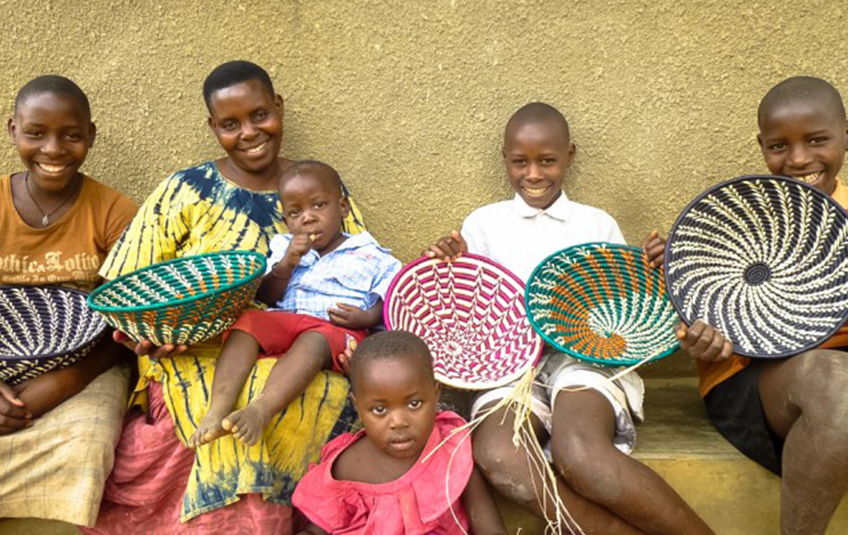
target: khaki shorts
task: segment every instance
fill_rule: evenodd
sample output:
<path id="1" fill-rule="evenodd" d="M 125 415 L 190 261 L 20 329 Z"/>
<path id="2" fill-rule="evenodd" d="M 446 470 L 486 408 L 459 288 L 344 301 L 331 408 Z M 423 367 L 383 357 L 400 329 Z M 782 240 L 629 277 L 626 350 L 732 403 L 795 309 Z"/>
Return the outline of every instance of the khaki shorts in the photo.
<path id="1" fill-rule="evenodd" d="M 544 355 L 540 365 L 541 369 L 534 385 L 530 411 L 537 416 L 550 434 L 552 426 L 552 416 L 557 393 L 562 389 L 586 387 L 600 393 L 611 403 L 616 419 L 616 430 L 613 442 L 616 447 L 625 454 L 630 454 L 634 449 L 636 435 L 634 421 L 643 421 L 644 383 L 635 371 L 611 381 L 610 377 L 621 371 L 621 368 L 595 366 L 587 362 L 580 361 L 559 352 L 549 352 Z M 471 419 L 475 418 L 482 408 L 509 395 L 514 387 L 514 383 L 484 392 L 475 398 L 471 411 Z M 548 455 L 550 444 L 543 444 Z"/>

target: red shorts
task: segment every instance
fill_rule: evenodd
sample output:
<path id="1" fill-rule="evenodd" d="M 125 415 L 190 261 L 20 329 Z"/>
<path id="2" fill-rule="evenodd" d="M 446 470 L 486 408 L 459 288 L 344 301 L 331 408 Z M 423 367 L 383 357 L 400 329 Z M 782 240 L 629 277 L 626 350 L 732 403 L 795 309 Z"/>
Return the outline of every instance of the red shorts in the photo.
<path id="1" fill-rule="evenodd" d="M 334 371 L 342 371 L 337 358 L 350 346 L 351 342 L 360 343 L 368 334 L 367 330 L 349 330 L 332 324 L 322 319 L 308 315 L 277 311 L 249 310 L 242 314 L 229 330 L 224 333 L 224 341 L 231 330 L 241 330 L 251 335 L 261 346 L 263 356 L 279 356 L 287 352 L 296 339 L 304 332 L 316 332 L 324 336 L 330 347 Z"/>

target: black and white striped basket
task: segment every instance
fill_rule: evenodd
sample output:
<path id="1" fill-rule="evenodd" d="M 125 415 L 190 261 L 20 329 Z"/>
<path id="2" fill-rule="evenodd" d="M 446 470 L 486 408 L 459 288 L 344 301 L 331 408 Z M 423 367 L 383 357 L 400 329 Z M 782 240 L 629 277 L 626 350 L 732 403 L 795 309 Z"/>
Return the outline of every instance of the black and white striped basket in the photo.
<path id="1" fill-rule="evenodd" d="M 665 259 L 666 287 L 674 307 L 688 325 L 700 319 L 717 328 L 733 343 L 736 354 L 750 357 L 775 358 L 791 356 L 818 346 L 838 331 L 848 318 L 848 213 L 831 198 L 810 185 L 786 177 L 768 176 L 744 176 L 719 184 L 700 195 L 680 214 L 668 238 Z"/>
<path id="2" fill-rule="evenodd" d="M 89 352 L 106 330 L 107 324 L 100 315 L 89 308 L 86 302 L 87 294 L 80 291 L 58 287 L 32 287 L 6 286 L 0 288 L 0 380 L 13 385 L 52 370 L 64 368 L 80 360 Z"/>

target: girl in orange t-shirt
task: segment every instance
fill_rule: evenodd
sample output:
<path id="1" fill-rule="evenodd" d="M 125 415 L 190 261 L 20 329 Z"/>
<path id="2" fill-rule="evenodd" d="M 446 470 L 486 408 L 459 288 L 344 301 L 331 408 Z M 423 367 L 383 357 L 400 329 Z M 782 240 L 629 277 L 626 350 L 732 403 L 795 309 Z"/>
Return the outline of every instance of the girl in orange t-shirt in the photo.
<path id="1" fill-rule="evenodd" d="M 95 138 L 95 126 L 91 121 L 88 99 L 78 86 L 65 77 L 41 76 L 26 84 L 16 96 L 14 116 L 9 120 L 9 133 L 26 170 L 0 177 L 0 285 L 62 285 L 90 291 L 99 283 L 98 270 L 106 255 L 136 212 L 135 204 L 121 194 L 88 178 L 79 171 Z M 87 358 L 67 368 L 49 372 L 14 386 L 0 382 L 0 436 L 0 449 L 0 517 L 37 517 L 90 526 L 95 521 L 106 478 L 112 469 L 113 452 L 119 433 L 127 396 L 128 376 L 127 366 L 116 366 L 124 349 L 106 336 Z"/>

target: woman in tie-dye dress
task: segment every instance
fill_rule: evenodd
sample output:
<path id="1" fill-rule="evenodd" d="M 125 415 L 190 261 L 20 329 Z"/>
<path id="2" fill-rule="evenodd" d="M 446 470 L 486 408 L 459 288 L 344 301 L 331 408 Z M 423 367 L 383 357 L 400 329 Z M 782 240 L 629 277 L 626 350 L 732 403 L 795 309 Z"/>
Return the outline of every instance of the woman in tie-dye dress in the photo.
<path id="1" fill-rule="evenodd" d="M 138 344 L 140 378 L 133 399 L 144 410 L 135 410 L 127 420 L 116 454 L 116 467 L 108 482 L 97 525 L 90 533 L 227 533 L 290 533 L 292 520 L 291 494 L 311 461 L 317 461 L 323 443 L 349 428 L 355 417 L 348 400 L 348 380 L 331 372 L 321 372 L 303 395 L 273 420 L 258 444 L 248 448 L 229 434 L 194 451 L 185 446 L 205 412 L 221 342 L 218 338 L 187 348 L 152 348 L 148 343 Z M 282 103 L 264 69 L 247 62 L 229 62 L 215 69 L 204 83 L 204 97 L 210 112 L 209 124 L 228 156 L 174 173 L 154 190 L 104 264 L 101 274 L 107 279 L 168 259 L 222 250 L 249 250 L 267 253 L 271 237 L 284 231 L 276 185 L 281 174 L 292 162 L 278 156 L 282 134 Z M 274 359 L 259 359 L 239 399 L 239 407 L 261 393 Z M 356 233 L 364 228 L 355 208 L 345 222 L 345 232 Z"/>

